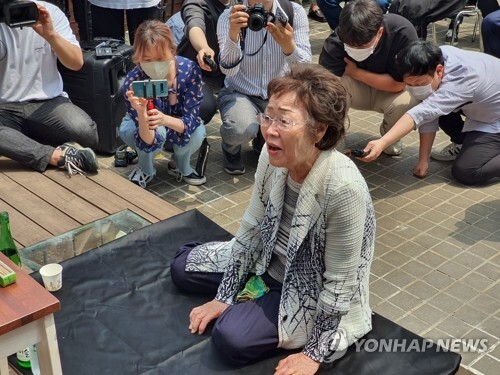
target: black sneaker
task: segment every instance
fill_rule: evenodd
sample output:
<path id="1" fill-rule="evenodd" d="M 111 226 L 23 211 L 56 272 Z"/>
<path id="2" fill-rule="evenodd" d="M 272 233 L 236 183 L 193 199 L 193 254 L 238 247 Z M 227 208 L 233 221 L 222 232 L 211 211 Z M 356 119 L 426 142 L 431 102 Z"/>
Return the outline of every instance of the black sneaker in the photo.
<path id="1" fill-rule="evenodd" d="M 190 185 L 197 186 L 204 184 L 207 181 L 206 176 L 200 176 L 197 172 L 193 172 L 187 176 L 183 176 L 181 172 L 178 170 L 174 161 L 169 161 L 168 165 L 167 166 L 167 173 L 170 175 L 174 176 L 178 182 L 184 181 L 185 182 Z"/>
<path id="2" fill-rule="evenodd" d="M 245 167 L 241 155 L 241 150 L 235 154 L 231 154 L 227 152 L 223 149 L 223 161 L 224 169 L 228 174 L 235 175 L 240 175 L 245 173 Z"/>
<path id="3" fill-rule="evenodd" d="M 182 177 L 183 181 L 190 185 L 197 186 L 204 184 L 207 181 L 206 176 L 200 176 L 195 172 L 194 172 L 189 175 L 185 176 Z"/>
<path id="4" fill-rule="evenodd" d="M 127 147 L 126 145 L 122 145 L 115 151 L 114 162 L 114 166 L 117 167 L 127 167 L 129 163 L 128 161 L 127 154 Z"/>
<path id="5" fill-rule="evenodd" d="M 95 153 L 92 149 L 83 147 L 75 142 L 67 142 L 57 148 L 62 151 L 62 155 L 58 161 L 57 166 L 68 171 L 69 175 L 78 174 L 84 174 L 84 172 L 96 172 L 99 168 Z"/>

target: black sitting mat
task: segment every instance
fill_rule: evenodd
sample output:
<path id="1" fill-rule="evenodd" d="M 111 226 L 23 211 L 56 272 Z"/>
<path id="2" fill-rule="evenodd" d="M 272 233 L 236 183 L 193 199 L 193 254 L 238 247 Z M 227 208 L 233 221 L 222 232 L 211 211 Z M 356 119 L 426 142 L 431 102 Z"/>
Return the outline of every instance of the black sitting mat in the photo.
<path id="1" fill-rule="evenodd" d="M 209 299 L 198 296 L 183 295 L 172 285 L 169 274 L 169 263 L 179 245 L 192 241 L 228 240 L 232 236 L 196 210 L 192 210 L 144 228 L 89 252 L 63 262 L 63 288 L 53 294 L 61 301 L 62 310 L 55 314 L 59 346 L 64 374 L 180 374 L 184 375 L 229 374 L 273 374 L 278 361 L 285 356 L 276 356 L 243 368 L 233 368 L 223 363 L 213 348 L 208 333 L 201 336 L 189 334 L 188 325 L 188 316 L 191 309 Z M 356 353 L 353 345 L 342 358 L 329 367 L 322 368 L 319 374 L 401 375 L 422 374 L 454 374 L 458 369 L 461 357 L 455 353 L 439 351 L 433 346 L 424 352 L 393 353 L 362 350 Z M 364 338 L 369 339 L 385 338 L 420 339 L 416 335 L 375 313 L 373 319 L 373 330 Z M 33 273 L 36 280 L 41 281 L 38 273 Z"/>

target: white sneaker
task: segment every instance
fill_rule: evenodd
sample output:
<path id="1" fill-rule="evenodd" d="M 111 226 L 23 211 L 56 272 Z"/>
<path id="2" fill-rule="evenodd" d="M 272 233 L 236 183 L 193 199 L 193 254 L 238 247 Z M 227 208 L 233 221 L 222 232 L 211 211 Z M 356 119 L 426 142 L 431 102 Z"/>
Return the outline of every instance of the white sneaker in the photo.
<path id="1" fill-rule="evenodd" d="M 155 177 L 155 174 L 149 175 L 145 174 L 143 170 L 139 167 L 137 166 L 131 173 L 128 177 L 129 180 L 139 186 L 143 188 L 146 188 L 147 184 Z"/>
<path id="2" fill-rule="evenodd" d="M 393 144 L 389 146 L 384 150 L 383 149 L 383 153 L 389 156 L 398 156 L 402 154 L 403 150 L 403 144 L 401 140 L 400 140 L 398 141 L 397 141 Z M 384 129 L 384 123 L 382 123 L 379 128 L 381 136 L 384 136 L 385 134 L 388 130 Z"/>
<path id="3" fill-rule="evenodd" d="M 438 151 L 434 150 L 431 152 L 431 156 L 434 160 L 443 161 L 451 161 L 455 160 L 460 151 L 462 147 L 462 145 L 451 142 L 451 143 L 442 149 Z"/>
<path id="4" fill-rule="evenodd" d="M 402 141 L 397 141 L 397 142 L 391 145 L 385 149 L 384 148 L 383 153 L 389 156 L 397 156 L 401 155 L 403 150 L 403 146 Z"/>

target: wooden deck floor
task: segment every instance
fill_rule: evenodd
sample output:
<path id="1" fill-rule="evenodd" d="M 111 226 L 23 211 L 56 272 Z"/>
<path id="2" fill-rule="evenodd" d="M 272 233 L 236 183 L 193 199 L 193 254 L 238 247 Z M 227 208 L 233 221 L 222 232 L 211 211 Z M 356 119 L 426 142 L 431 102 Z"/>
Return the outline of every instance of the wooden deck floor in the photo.
<path id="1" fill-rule="evenodd" d="M 52 168 L 43 173 L 39 173 L 6 158 L 0 156 L 0 211 L 9 211 L 12 236 L 20 249 L 38 242 L 66 232 L 77 227 L 125 209 L 130 209 L 152 223 L 172 216 L 181 212 L 178 208 L 126 180 L 112 171 L 102 169 L 95 175 L 84 176 L 78 175 L 68 176 L 64 171 Z"/>

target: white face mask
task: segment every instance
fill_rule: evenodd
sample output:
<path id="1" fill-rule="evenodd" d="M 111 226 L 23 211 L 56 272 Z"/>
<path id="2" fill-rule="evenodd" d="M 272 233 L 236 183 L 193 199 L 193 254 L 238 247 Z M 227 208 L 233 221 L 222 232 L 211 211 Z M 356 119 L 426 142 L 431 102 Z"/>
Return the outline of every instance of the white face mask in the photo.
<path id="1" fill-rule="evenodd" d="M 344 43 L 344 48 L 348 55 L 353 59 L 358 62 L 361 62 L 365 60 L 373 54 L 375 44 L 368 48 L 361 48 L 363 49 L 355 48 L 351 47 Z"/>
<path id="2" fill-rule="evenodd" d="M 140 65 L 142 70 L 152 79 L 157 80 L 161 79 L 165 79 L 171 67 L 172 61 L 153 61 L 149 62 L 141 62 Z"/>
<path id="3" fill-rule="evenodd" d="M 414 97 L 419 100 L 423 100 L 430 96 L 434 91 L 432 87 L 432 83 L 429 84 L 424 86 L 407 86 L 407 88 L 410 94 Z"/>

